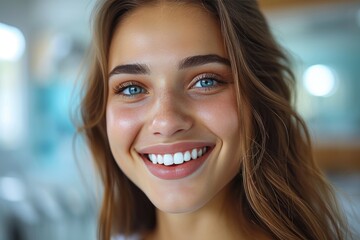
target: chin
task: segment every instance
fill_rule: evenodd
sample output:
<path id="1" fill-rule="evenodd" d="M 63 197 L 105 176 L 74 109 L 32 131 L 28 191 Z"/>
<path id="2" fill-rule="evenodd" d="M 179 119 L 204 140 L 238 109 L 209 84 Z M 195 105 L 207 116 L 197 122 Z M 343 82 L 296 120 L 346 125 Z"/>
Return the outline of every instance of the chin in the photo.
<path id="1" fill-rule="evenodd" d="M 179 204 L 173 205 L 175 204 L 162 203 L 158 203 L 160 204 L 155 205 L 158 210 L 163 212 L 165 213 L 174 214 L 178 214 L 191 213 L 195 212 L 200 209 L 205 205 L 205 203 L 189 204 Z"/>
<path id="2" fill-rule="evenodd" d="M 150 200 L 154 205 L 157 209 L 165 213 L 175 214 L 188 213 L 192 213 L 202 208 L 209 202 L 209 198 L 202 198 L 204 199 L 199 198 L 199 195 L 192 195 L 196 197 L 196 199 L 192 198 L 190 194 L 182 195 L 180 198 L 178 194 L 169 194 L 168 196 L 164 195 L 163 194 L 161 198 L 158 197 L 161 195 L 158 195 L 154 198 L 149 197 Z"/>

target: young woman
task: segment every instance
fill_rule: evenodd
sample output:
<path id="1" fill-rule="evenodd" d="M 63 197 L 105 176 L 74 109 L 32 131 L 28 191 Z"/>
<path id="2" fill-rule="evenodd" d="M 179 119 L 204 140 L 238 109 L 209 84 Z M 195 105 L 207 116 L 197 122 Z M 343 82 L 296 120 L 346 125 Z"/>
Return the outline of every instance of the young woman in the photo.
<path id="1" fill-rule="evenodd" d="M 110 239 L 112 235 L 135 236 L 139 239 L 314 239 L 344 239 L 348 237 L 343 223 L 337 211 L 334 195 L 313 161 L 308 133 L 303 122 L 291 106 L 291 92 L 293 76 L 287 65 L 287 59 L 274 40 L 256 2 L 252 0 L 153 1 L 149 0 L 103 0 L 98 3 L 94 27 L 92 62 L 84 86 L 84 94 L 81 106 L 83 124 L 79 131 L 85 135 L 104 185 L 104 194 L 99 221 L 99 239 Z"/>

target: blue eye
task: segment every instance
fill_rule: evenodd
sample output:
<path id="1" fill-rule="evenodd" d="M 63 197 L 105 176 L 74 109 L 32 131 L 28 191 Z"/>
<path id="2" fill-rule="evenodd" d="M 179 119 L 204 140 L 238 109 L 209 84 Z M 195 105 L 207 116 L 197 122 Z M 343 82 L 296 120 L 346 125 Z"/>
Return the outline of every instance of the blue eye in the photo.
<path id="1" fill-rule="evenodd" d="M 216 80 L 211 78 L 204 78 L 199 80 L 195 83 L 194 88 L 211 88 L 217 86 L 219 83 L 220 82 Z"/>
<path id="2" fill-rule="evenodd" d="M 118 95 L 121 95 L 127 97 L 132 97 L 141 94 L 147 93 L 146 89 L 140 86 L 136 83 L 128 82 L 125 83 L 115 87 L 114 89 L 114 93 Z"/>
<path id="3" fill-rule="evenodd" d="M 224 88 L 228 82 L 226 80 L 222 80 L 222 79 L 218 74 L 212 73 L 204 73 L 195 77 L 192 82 L 191 89 L 192 89 L 197 93 L 204 93 L 209 94 L 216 93 Z"/>
<path id="4" fill-rule="evenodd" d="M 121 92 L 123 95 L 127 95 L 130 96 L 139 94 L 144 93 L 146 93 L 145 89 L 139 86 L 133 85 L 131 86 L 130 86 L 123 88 Z"/>

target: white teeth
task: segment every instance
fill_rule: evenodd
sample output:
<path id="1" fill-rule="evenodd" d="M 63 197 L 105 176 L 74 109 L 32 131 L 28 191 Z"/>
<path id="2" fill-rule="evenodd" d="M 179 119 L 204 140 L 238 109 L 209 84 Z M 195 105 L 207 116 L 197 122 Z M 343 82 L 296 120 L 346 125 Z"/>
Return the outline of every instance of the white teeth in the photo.
<path id="1" fill-rule="evenodd" d="M 191 155 L 189 151 L 186 151 L 184 155 L 184 161 L 187 161 L 191 160 Z"/>
<path id="2" fill-rule="evenodd" d="M 154 163 L 152 164 L 157 164 L 157 159 L 155 155 L 153 154 L 149 154 L 149 156 L 150 160 Z"/>
<path id="3" fill-rule="evenodd" d="M 157 155 L 157 162 L 160 164 L 164 164 L 163 156 L 161 155 Z M 154 154 L 154 156 L 155 156 L 155 155 Z"/>
<path id="4" fill-rule="evenodd" d="M 207 147 L 202 147 L 204 148 L 196 149 L 196 148 L 191 150 L 191 151 L 182 152 L 178 152 L 174 154 L 162 154 L 164 155 L 158 154 L 148 154 L 148 157 L 150 161 L 154 164 L 162 164 L 168 166 L 175 164 L 181 164 L 188 161 L 197 159 L 198 158 L 202 156 L 206 153 L 208 149 Z"/>
<path id="5" fill-rule="evenodd" d="M 197 150 L 195 149 L 193 149 L 191 153 L 191 155 L 192 159 L 196 159 L 197 157 Z"/>
<path id="6" fill-rule="evenodd" d="M 168 166 L 174 164 L 173 157 L 171 154 L 165 154 L 163 159 L 164 161 L 164 165 Z"/>
<path id="7" fill-rule="evenodd" d="M 179 152 L 177 153 L 175 153 L 174 156 L 174 164 L 182 164 L 184 161 L 183 153 Z"/>

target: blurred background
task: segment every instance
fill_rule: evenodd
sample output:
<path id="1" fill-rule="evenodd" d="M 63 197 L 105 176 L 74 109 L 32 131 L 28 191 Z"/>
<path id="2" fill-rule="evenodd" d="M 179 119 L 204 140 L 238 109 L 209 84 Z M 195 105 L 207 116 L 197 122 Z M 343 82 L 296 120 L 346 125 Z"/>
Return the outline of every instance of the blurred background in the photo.
<path id="1" fill-rule="evenodd" d="M 96 217 L 99 199 L 95 196 L 98 185 L 86 147 L 79 141 L 74 151 L 73 140 L 75 129 L 70 119 L 70 112 L 76 97 L 73 92 L 90 39 L 90 15 L 95 0 L 0 0 L 0 240 L 85 239 L 96 239 Z M 317 162 L 337 189 L 341 203 L 355 231 L 360 232 L 360 40 L 360 1 L 334 0 L 315 0 L 311 1 L 289 0 L 262 0 L 260 3 L 275 35 L 292 57 L 294 71 L 297 77 L 297 96 L 296 107 L 308 124 L 314 143 L 314 153 Z"/>

